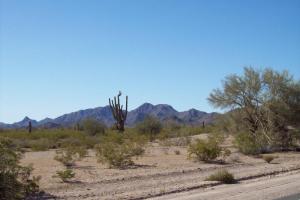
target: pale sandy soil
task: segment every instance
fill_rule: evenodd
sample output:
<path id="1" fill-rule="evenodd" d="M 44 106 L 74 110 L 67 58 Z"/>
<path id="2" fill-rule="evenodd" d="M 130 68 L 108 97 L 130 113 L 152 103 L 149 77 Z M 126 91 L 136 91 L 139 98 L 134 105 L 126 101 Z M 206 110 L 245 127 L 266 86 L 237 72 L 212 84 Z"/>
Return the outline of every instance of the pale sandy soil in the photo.
<path id="1" fill-rule="evenodd" d="M 170 194 L 180 194 L 185 191 L 191 192 L 201 190 L 205 187 L 211 188 L 217 183 L 204 181 L 206 177 L 221 168 L 225 168 L 235 175 L 236 178 L 241 180 L 256 177 L 262 177 L 290 171 L 296 173 L 288 176 L 293 177 L 300 176 L 296 172 L 300 169 L 300 153 L 275 153 L 279 157 L 274 160 L 273 164 L 267 164 L 262 159 L 244 156 L 234 151 L 225 164 L 209 164 L 200 162 L 196 162 L 187 159 L 186 148 L 182 147 L 164 147 L 156 143 L 148 147 L 145 156 L 134 162 L 138 165 L 127 170 L 110 169 L 106 166 L 98 163 L 92 151 L 89 154 L 89 156 L 78 162 L 74 168 L 76 175 L 75 179 L 70 183 L 61 183 L 59 179 L 52 177 L 56 171 L 64 169 L 63 165 L 53 159 L 56 151 L 36 152 L 27 152 L 22 161 L 23 165 L 32 163 L 34 168 L 34 175 L 41 175 L 40 187 L 48 194 L 52 195 L 52 199 L 141 199 L 158 197 L 162 196 L 168 198 Z M 215 191 L 225 191 L 224 187 L 232 188 L 232 192 L 241 190 L 239 188 L 246 184 L 251 184 L 251 182 L 244 181 L 233 186 L 215 186 Z M 252 183 L 254 186 L 266 180 L 262 178 L 257 181 Z M 181 155 L 175 155 L 174 150 L 179 150 Z M 218 199 L 209 196 L 203 199 Z M 183 199 L 180 197 L 175 196 L 175 199 Z"/>
<path id="2" fill-rule="evenodd" d="M 230 185 L 221 185 L 207 188 L 203 188 L 185 192 L 161 196 L 163 197 L 151 198 L 154 200 L 206 200 L 210 199 L 217 200 L 241 200 L 239 199 L 248 200 L 269 200 L 286 197 L 295 194 L 300 194 L 300 170 L 299 170 L 270 177 L 269 176 L 261 178 L 242 181 L 238 184 Z M 293 199 L 299 199 L 300 195 L 296 195 L 299 197 Z"/>

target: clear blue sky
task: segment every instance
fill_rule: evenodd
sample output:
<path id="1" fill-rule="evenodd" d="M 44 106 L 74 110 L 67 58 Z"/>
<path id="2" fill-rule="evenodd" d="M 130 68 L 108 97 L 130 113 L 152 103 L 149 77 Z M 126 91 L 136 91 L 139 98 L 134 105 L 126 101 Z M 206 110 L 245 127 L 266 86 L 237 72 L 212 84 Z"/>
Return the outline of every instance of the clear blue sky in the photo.
<path id="1" fill-rule="evenodd" d="M 232 73 L 241 73 L 244 66 L 251 66 L 259 68 L 270 67 L 279 70 L 288 69 L 298 80 L 300 76 L 300 1 L 282 0 L 227 0 L 219 1 L 209 0 L 205 1 L 197 0 L 109 0 L 105 1 L 63 0 L 0 0 L 0 121 L 9 123 L 21 120 L 25 115 L 38 120 L 47 117 L 54 117 L 76 110 L 108 105 L 108 97 L 112 97 L 120 90 L 129 95 L 129 108 L 133 109 L 145 102 L 169 104 L 180 111 L 192 108 L 210 112 L 215 110 L 208 104 L 206 99 L 213 88 L 220 87 L 223 77 Z"/>

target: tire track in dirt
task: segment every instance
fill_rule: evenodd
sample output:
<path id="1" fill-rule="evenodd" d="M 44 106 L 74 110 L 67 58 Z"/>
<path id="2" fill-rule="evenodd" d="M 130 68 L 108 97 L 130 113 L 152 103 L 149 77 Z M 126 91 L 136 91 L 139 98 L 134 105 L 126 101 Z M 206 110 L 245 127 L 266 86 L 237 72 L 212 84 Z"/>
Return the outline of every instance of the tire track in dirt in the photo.
<path id="1" fill-rule="evenodd" d="M 93 183 L 85 184 L 72 187 L 72 191 L 62 187 L 60 191 L 53 192 L 61 199 L 106 199 L 142 199 L 191 190 L 203 187 L 210 187 L 219 183 L 208 183 L 203 181 L 208 175 L 219 169 L 227 169 L 234 174 L 238 180 L 243 180 L 278 174 L 291 170 L 295 170 L 300 169 L 300 163 L 286 165 L 282 164 L 273 164 L 271 165 L 262 163 L 258 165 L 244 164 L 228 165 L 218 167 L 214 167 L 201 170 L 200 168 L 186 171 L 166 173 L 161 173 L 136 177 L 131 177 L 123 179 L 118 179 L 106 180 Z"/>

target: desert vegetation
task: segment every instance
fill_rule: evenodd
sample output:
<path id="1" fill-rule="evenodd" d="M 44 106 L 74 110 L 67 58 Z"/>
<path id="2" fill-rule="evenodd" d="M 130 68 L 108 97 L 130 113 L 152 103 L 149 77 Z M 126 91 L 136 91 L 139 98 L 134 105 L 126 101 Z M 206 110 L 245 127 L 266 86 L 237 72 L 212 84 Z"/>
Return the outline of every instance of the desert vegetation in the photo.
<path id="1" fill-rule="evenodd" d="M 72 169 L 65 169 L 67 170 L 58 171 L 55 173 L 57 174 L 52 177 L 56 178 L 60 178 L 62 182 L 66 182 L 71 181 L 69 180 L 75 177 L 75 174 Z"/>
<path id="2" fill-rule="evenodd" d="M 145 140 L 140 136 L 132 134 L 125 133 L 121 135 L 121 134 L 114 132 L 102 138 L 102 143 L 95 146 L 95 148 L 97 157 L 99 162 L 106 164 L 110 167 L 124 168 L 130 166 L 134 164 L 132 160 L 133 157 L 138 157 L 144 154 L 144 150 Z"/>
<path id="3" fill-rule="evenodd" d="M 1 138 L 0 141 L 0 189 L 1 187 L 0 194 L 0 199 L 23 199 L 29 196 L 33 195 L 39 191 L 38 180 L 39 182 L 40 177 L 30 177 L 32 170 L 33 170 L 31 166 L 21 166 L 20 161 L 22 154 L 19 150 L 15 148 L 10 140 Z"/>
<path id="4" fill-rule="evenodd" d="M 293 79 L 293 77 L 286 71 L 280 73 L 270 69 L 260 70 L 256 70 L 250 67 L 246 67 L 242 76 L 233 75 L 227 76 L 223 83 L 223 88 L 214 90 L 208 99 L 211 104 L 217 108 L 225 109 L 229 109 L 228 113 L 222 116 L 225 129 L 236 136 L 236 145 L 239 150 L 246 154 L 257 154 L 269 151 L 290 149 L 295 147 L 299 138 L 300 88 L 300 82 Z"/>
<path id="5" fill-rule="evenodd" d="M 0 130 L 1 174 L 1 194 L 0 199 L 21 199 L 38 191 L 37 178 L 31 176 L 32 168 L 19 165 L 24 152 L 30 153 L 46 151 L 55 152 L 52 159 L 63 166 L 53 174 L 52 178 L 58 178 L 65 184 L 72 184 L 72 179 L 76 179 L 78 170 L 75 166 L 85 160 L 95 158 L 102 170 L 118 170 L 111 172 L 112 174 L 144 167 L 155 167 L 163 163 L 162 159 L 149 165 L 138 162 L 156 154 L 154 150 L 163 151 L 165 157 L 175 156 L 180 162 L 192 162 L 193 167 L 197 166 L 192 173 L 200 167 L 214 165 L 218 168 L 222 166 L 243 164 L 243 159 L 256 159 L 270 163 L 277 157 L 270 155 L 260 155 L 266 153 L 296 150 L 299 145 L 300 134 L 299 130 L 300 96 L 300 83 L 295 80 L 286 72 L 280 73 L 270 69 L 258 70 L 251 68 L 245 68 L 243 76 L 231 75 L 226 77 L 222 88 L 214 90 L 207 100 L 217 108 L 225 109 L 225 113 L 219 115 L 213 123 L 207 124 L 203 122 L 193 125 L 181 124 L 171 120 L 163 121 L 151 115 L 147 116 L 133 127 L 125 126 L 128 110 L 128 99 L 126 95 L 126 105 L 124 110 L 120 102 L 121 91 L 113 100 L 109 99 L 110 107 L 115 123 L 111 128 L 93 118 L 87 118 L 69 127 L 49 129 L 33 129 L 31 123 L 27 129 Z M 226 170 L 219 170 L 204 180 L 219 181 L 223 183 L 235 183 L 234 176 Z M 231 161 L 228 157 L 239 162 Z M 185 168 L 181 172 L 185 174 Z M 170 148 L 172 153 L 168 154 Z M 248 155 L 253 157 L 242 157 Z"/>
<path id="6" fill-rule="evenodd" d="M 232 184 L 236 182 L 235 178 L 234 180 L 234 175 L 229 172 L 226 170 L 221 170 L 209 176 L 206 180 L 207 181 L 217 181 L 227 184 Z"/>
<path id="7" fill-rule="evenodd" d="M 224 141 L 224 137 L 222 135 L 216 134 L 211 134 L 213 135 L 209 135 L 208 139 L 204 140 L 205 139 L 196 139 L 195 143 L 190 144 L 188 148 L 188 152 L 189 158 L 193 158 L 197 160 L 202 161 L 208 162 L 213 161 L 217 158 L 221 156 L 223 158 L 224 158 L 230 155 L 230 150 L 221 146 L 222 142 Z"/>

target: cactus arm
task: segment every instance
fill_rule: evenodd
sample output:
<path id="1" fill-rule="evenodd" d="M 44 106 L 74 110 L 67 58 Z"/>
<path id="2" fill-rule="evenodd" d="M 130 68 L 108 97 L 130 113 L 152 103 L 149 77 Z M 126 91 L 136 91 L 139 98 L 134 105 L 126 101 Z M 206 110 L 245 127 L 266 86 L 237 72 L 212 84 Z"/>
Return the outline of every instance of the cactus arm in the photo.
<path id="1" fill-rule="evenodd" d="M 112 101 L 109 97 L 109 102 L 110 108 L 114 118 L 116 119 L 116 115 L 115 110 L 113 106 L 113 99 Z"/>

